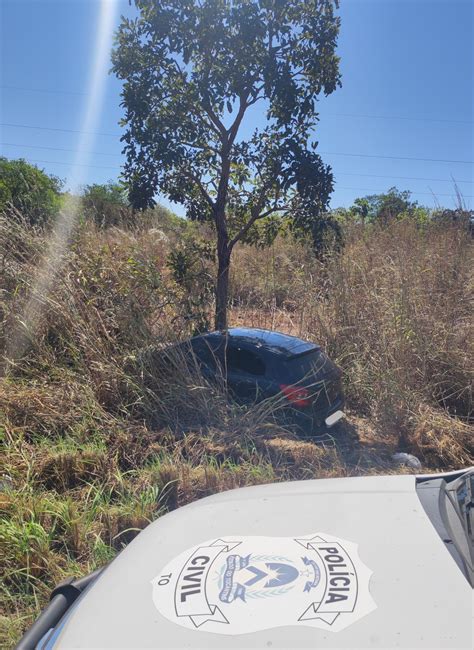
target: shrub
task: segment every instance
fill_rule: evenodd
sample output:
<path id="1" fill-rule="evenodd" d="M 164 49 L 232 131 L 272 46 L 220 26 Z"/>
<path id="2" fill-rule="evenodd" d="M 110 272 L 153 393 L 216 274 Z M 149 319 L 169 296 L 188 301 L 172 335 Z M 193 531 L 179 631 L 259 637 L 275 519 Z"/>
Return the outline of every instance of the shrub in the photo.
<path id="1" fill-rule="evenodd" d="M 106 184 L 94 184 L 86 186 L 82 194 L 82 204 L 84 215 L 94 221 L 96 225 L 100 227 L 121 226 L 132 223 L 133 219 L 133 212 L 129 206 L 127 191 L 125 187 L 117 183 L 110 182 Z"/>
<path id="2" fill-rule="evenodd" d="M 61 206 L 60 190 L 63 183 L 57 178 L 48 174 L 22 159 L 10 160 L 0 156 L 0 212 L 4 211 L 9 206 L 21 212 L 24 219 L 32 225 L 44 225 L 58 212 Z"/>

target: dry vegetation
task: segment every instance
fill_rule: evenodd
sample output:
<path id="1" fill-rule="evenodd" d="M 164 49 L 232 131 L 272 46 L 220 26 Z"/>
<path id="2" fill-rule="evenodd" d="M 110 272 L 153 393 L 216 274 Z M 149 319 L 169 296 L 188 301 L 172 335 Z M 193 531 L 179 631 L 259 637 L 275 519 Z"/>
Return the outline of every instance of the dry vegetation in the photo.
<path id="1" fill-rule="evenodd" d="M 403 221 L 384 228 L 355 226 L 348 233 L 344 251 L 320 263 L 305 245 L 281 236 L 269 249 L 239 248 L 234 255 L 231 322 L 280 329 L 319 341 L 344 371 L 349 413 L 348 424 L 317 444 L 294 439 L 273 422 L 271 404 L 243 408 L 227 401 L 222 387 L 208 385 L 196 374 L 176 373 L 173 383 L 156 377 L 143 351 L 187 335 L 206 318 L 209 308 L 209 282 L 212 259 L 192 246 L 199 233 L 143 223 L 132 230 L 98 229 L 90 222 L 79 227 L 48 295 L 37 293 L 28 311 L 38 327 L 33 334 L 25 330 L 24 312 L 45 246 L 45 233 L 26 227 L 17 214 L 1 216 L 0 237 L 2 344 L 8 359 L 0 388 L 1 433 L 3 449 L 0 477 L 2 584 L 0 621 L 1 647 L 9 647 L 47 599 L 51 587 L 67 575 L 85 573 L 105 563 L 145 525 L 165 511 L 219 490 L 268 481 L 396 471 L 390 455 L 399 450 L 417 454 L 426 470 L 451 469 L 473 463 L 472 408 L 472 349 L 474 340 L 469 300 L 472 296 L 472 245 L 469 235 L 460 227 L 432 226 L 422 229 Z M 21 358 L 14 358 L 18 349 L 26 349 Z"/>

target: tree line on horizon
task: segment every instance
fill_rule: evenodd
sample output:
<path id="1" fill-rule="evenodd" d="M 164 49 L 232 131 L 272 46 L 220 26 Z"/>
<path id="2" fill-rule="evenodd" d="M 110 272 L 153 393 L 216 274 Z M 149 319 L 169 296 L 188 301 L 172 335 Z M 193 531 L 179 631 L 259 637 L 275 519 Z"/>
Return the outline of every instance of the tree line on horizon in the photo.
<path id="1" fill-rule="evenodd" d="M 64 197 L 72 195 L 63 190 L 63 180 L 22 159 L 9 159 L 0 156 L 0 213 L 12 208 L 18 211 L 31 226 L 48 226 L 64 205 Z M 468 219 L 474 213 L 460 203 L 457 208 L 429 208 L 412 199 L 412 193 L 408 190 L 401 190 L 394 186 L 385 191 L 356 198 L 351 206 L 330 209 L 326 212 L 342 226 L 347 223 L 384 225 L 396 220 L 408 218 L 420 225 L 437 222 L 454 223 Z M 77 199 L 81 204 L 80 217 L 92 220 L 99 228 L 125 227 L 134 223 L 139 213 L 131 204 L 126 183 L 110 181 L 103 183 L 96 183 L 85 185 Z M 265 219 L 263 227 L 258 223 L 243 242 L 262 246 L 271 244 L 280 229 L 273 219 Z M 158 203 L 150 211 L 154 210 L 161 216 L 165 215 L 176 224 L 186 221 L 186 217 L 181 217 Z"/>

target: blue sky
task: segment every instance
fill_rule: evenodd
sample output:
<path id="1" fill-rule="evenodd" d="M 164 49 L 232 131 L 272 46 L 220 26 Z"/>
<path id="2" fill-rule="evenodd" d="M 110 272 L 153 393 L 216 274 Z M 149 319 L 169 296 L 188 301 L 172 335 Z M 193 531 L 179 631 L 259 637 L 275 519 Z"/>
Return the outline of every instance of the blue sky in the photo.
<path id="1" fill-rule="evenodd" d="M 355 197 L 386 190 L 393 185 L 413 191 L 413 198 L 426 205 L 454 205 L 452 177 L 457 181 L 468 206 L 474 205 L 473 164 L 465 164 L 474 161 L 473 108 L 474 51 L 474 4 L 469 0 L 342 0 L 340 11 L 342 26 L 338 50 L 341 58 L 342 88 L 319 102 L 320 124 L 318 131 L 319 149 L 324 160 L 332 165 L 337 185 L 330 204 L 334 207 L 350 205 Z M 94 36 L 99 14 L 99 0 L 1 0 L 0 26 L 1 55 L 0 68 L 0 150 L 2 155 L 12 158 L 23 157 L 66 181 L 72 174 L 71 167 L 87 100 L 88 81 L 94 61 Z M 120 82 L 110 75 L 104 78 L 105 102 L 98 118 L 89 158 L 82 177 L 85 183 L 100 183 L 118 178 L 122 161 L 120 137 Z M 119 12 L 129 16 L 134 13 L 127 0 L 118 0 Z M 263 113 L 254 117 L 263 124 Z"/>

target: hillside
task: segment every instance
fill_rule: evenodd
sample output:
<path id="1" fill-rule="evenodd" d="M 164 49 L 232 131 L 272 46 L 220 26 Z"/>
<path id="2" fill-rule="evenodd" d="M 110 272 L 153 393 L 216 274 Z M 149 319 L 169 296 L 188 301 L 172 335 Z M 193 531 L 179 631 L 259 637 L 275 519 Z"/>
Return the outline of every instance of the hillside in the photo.
<path id="1" fill-rule="evenodd" d="M 343 370 L 348 407 L 347 423 L 316 443 L 297 439 L 274 422 L 271 405 L 245 408 L 227 401 L 221 388 L 183 371 L 165 382 L 143 363 L 143 351 L 188 336 L 211 321 L 214 260 L 204 229 L 159 216 L 130 227 L 102 229 L 86 219 L 76 230 L 69 251 L 48 270 L 49 292 L 37 280 L 37 267 L 46 248 L 47 232 L 25 225 L 19 213 L 3 213 L 0 223 L 2 342 L 7 359 L 0 389 L 2 456 L 0 472 L 2 602 L 0 647 L 9 647 L 47 599 L 51 587 L 66 576 L 85 573 L 105 563 L 155 517 L 186 503 L 220 490 L 263 482 L 401 471 L 390 458 L 395 451 L 414 453 L 422 462 L 424 471 L 453 469 L 474 463 L 472 368 L 474 337 L 471 307 L 473 284 L 472 242 L 468 232 L 461 225 L 418 225 L 407 219 L 381 226 L 348 224 L 342 251 L 318 260 L 307 242 L 281 235 L 267 249 L 241 245 L 236 249 L 232 267 L 230 323 L 284 330 L 320 343 Z M 35 301 L 26 302 L 32 286 L 37 286 Z M 25 323 L 35 323 L 34 334 L 25 331 Z"/>

